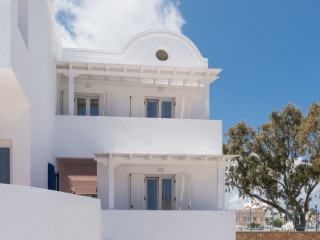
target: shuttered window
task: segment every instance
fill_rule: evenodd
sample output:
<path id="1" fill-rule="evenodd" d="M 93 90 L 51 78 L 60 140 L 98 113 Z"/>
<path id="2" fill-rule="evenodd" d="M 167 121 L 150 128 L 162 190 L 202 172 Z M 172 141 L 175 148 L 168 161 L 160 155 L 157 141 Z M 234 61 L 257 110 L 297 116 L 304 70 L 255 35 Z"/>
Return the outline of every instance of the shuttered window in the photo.
<path id="1" fill-rule="evenodd" d="M 0 147 L 0 183 L 10 184 L 10 148 L 8 147 Z"/>

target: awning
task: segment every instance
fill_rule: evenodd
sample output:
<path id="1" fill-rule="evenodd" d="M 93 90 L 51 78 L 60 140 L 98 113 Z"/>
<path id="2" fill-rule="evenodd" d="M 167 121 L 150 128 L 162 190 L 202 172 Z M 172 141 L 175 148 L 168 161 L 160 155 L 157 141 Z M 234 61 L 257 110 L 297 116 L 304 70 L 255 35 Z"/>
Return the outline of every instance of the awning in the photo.
<path id="1" fill-rule="evenodd" d="M 95 153 L 95 160 L 107 166 L 111 160 L 113 164 L 120 165 L 171 165 L 191 165 L 195 166 L 199 165 L 212 166 L 217 166 L 218 163 L 228 165 L 232 162 L 226 161 L 239 156 L 240 155 L 206 155 L 184 154 L 151 154 L 129 153 Z"/>
<path id="2" fill-rule="evenodd" d="M 88 63 L 89 62 L 57 62 L 56 65 L 57 73 L 61 79 L 67 79 L 70 72 L 75 75 L 77 80 L 100 80 L 121 83 L 125 83 L 162 86 L 198 87 L 202 87 L 218 79 L 218 75 L 221 71 L 221 69 L 200 68 L 187 68 L 163 66 L 138 65 L 118 64 Z"/>

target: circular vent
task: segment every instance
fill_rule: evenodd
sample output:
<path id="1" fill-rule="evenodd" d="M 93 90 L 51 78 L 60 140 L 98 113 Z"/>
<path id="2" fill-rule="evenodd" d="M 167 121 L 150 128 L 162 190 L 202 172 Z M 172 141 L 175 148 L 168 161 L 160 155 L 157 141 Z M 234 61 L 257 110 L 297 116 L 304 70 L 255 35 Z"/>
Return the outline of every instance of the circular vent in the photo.
<path id="1" fill-rule="evenodd" d="M 168 55 L 166 51 L 162 50 L 158 50 L 156 53 L 156 56 L 158 60 L 162 61 L 166 61 L 168 59 Z"/>

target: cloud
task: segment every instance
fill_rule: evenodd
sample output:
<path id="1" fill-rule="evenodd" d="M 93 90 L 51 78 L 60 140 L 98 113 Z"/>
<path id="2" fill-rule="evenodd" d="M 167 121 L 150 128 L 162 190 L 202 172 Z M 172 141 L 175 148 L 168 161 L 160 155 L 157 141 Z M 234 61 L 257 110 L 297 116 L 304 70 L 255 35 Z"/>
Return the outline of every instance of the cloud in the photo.
<path id="1" fill-rule="evenodd" d="M 93 49 L 97 49 L 120 50 L 132 36 L 144 31 L 154 29 L 165 29 L 180 32 L 185 21 L 178 8 L 180 3 L 176 0 L 83 0 L 51 0 L 53 5 L 62 41 L 63 47 L 73 47 Z"/>
<path id="2" fill-rule="evenodd" d="M 229 210 L 239 210 L 244 208 L 244 204 L 249 203 L 250 203 L 250 199 L 248 198 L 243 199 L 238 197 L 238 191 L 236 190 L 234 190 L 229 193 L 226 193 L 225 201 L 226 205 L 225 208 Z"/>

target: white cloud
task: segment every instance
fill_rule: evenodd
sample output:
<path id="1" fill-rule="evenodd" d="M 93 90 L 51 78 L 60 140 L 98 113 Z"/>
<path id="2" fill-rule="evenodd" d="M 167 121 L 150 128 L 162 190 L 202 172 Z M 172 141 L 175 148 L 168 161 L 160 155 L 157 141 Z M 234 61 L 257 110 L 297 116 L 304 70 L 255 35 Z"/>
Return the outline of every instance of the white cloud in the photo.
<path id="1" fill-rule="evenodd" d="M 229 210 L 239 210 L 244 208 L 244 204 L 249 203 L 250 203 L 250 199 L 248 198 L 244 198 L 246 199 L 239 198 L 238 191 L 236 190 L 234 190 L 229 193 L 226 193 L 226 197 L 225 200 L 226 206 L 225 208 Z"/>
<path id="2" fill-rule="evenodd" d="M 130 38 L 136 34 L 151 29 L 166 29 L 174 31 L 181 32 L 181 27 L 185 22 L 178 8 L 180 3 L 176 0 L 51 0 L 52 2 L 61 35 L 62 43 L 64 47 L 76 47 L 94 49 L 104 49 L 117 50 L 121 49 Z"/>

